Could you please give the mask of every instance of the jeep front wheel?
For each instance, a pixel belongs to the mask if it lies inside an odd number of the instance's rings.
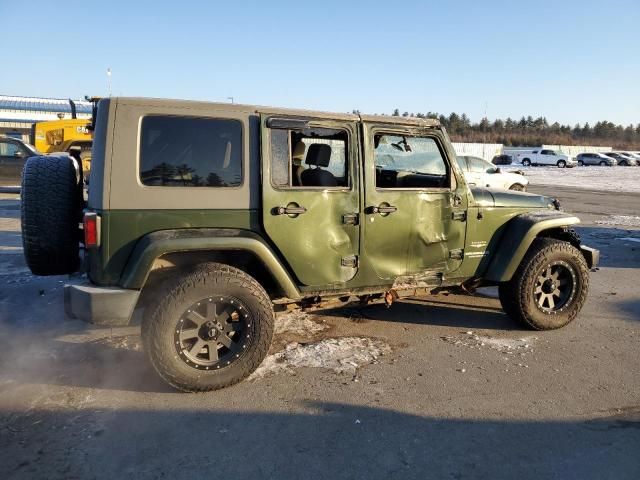
[[[236,383],[244,379],[256,369],[267,354],[273,334],[274,314],[269,296],[257,281],[242,271],[226,265],[215,263],[208,263],[198,267],[193,271],[169,282],[158,296],[159,302],[150,315],[145,315],[142,326],[143,343],[153,366],[162,378],[173,387],[188,392],[216,390]]]
[[[589,282],[588,266],[580,251],[567,242],[546,238],[540,238],[535,240],[511,280],[499,285],[499,297],[504,310],[510,316],[537,330],[548,330],[560,328],[571,322],[579,313],[586,299]]]

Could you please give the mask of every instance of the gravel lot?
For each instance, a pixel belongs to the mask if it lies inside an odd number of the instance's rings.
[[[14,195],[0,195],[0,478],[214,478],[464,478],[640,479],[640,252],[640,193],[611,193],[534,185],[529,190],[558,196],[566,210],[579,213],[584,222],[580,230],[585,242],[602,250],[601,270],[591,275],[591,294],[579,319],[559,332],[534,332],[523,329],[504,315],[491,289],[476,297],[446,296],[408,299],[388,309],[379,305],[281,316],[270,359],[251,380],[218,392],[192,395],[173,392],[160,381],[142,353],[137,328],[99,329],[79,322],[63,320],[62,277],[35,278],[28,273],[21,256],[18,201]]]

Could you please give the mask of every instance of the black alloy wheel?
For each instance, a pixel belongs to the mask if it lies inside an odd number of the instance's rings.
[[[575,296],[576,288],[576,272],[574,268],[566,262],[561,260],[556,260],[545,267],[538,273],[535,285],[534,295],[538,307],[543,313],[550,314],[563,311],[569,307]]]
[[[208,370],[221,368],[229,365],[238,359],[245,351],[250,338],[251,316],[248,310],[238,299],[227,296],[217,296],[205,298],[193,304],[185,311],[176,324],[174,339],[177,351],[183,361],[188,365],[194,368]]]

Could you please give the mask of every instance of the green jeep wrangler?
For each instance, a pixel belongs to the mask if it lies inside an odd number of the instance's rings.
[[[572,227],[579,219],[561,212],[556,199],[524,193],[468,187],[446,133],[436,120],[329,113],[227,104],[132,98],[101,99],[94,114],[94,139],[88,200],[84,202],[82,169],[72,158],[39,156],[29,159],[24,169],[22,214],[24,253],[29,267],[37,276],[85,272],[87,277],[64,286],[67,315],[100,325],[128,325],[135,309],[142,309],[142,335],[146,353],[163,380],[184,391],[211,391],[239,382],[257,368],[269,350],[274,324],[274,312],[295,305],[303,307],[335,302],[391,301],[397,297],[498,285],[501,304],[510,316],[537,330],[556,329],[575,319],[586,299],[590,270],[598,264],[599,251],[583,246]]]

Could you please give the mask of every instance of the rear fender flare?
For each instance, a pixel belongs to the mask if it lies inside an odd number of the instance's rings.
[[[494,282],[504,282],[510,280],[520,264],[535,238],[547,230],[571,226],[581,222],[577,217],[556,211],[546,211],[541,211],[522,214],[515,217],[510,221],[486,272],[485,279]]]
[[[293,299],[300,298],[300,292],[287,271],[271,248],[256,234],[245,230],[233,229],[204,229],[186,229],[164,230],[150,233],[141,238],[137,243],[132,253],[120,279],[119,285],[124,288],[131,289],[141,289],[145,283],[156,259],[168,253],[202,251],[246,251],[252,253],[263,263],[287,297]]]

